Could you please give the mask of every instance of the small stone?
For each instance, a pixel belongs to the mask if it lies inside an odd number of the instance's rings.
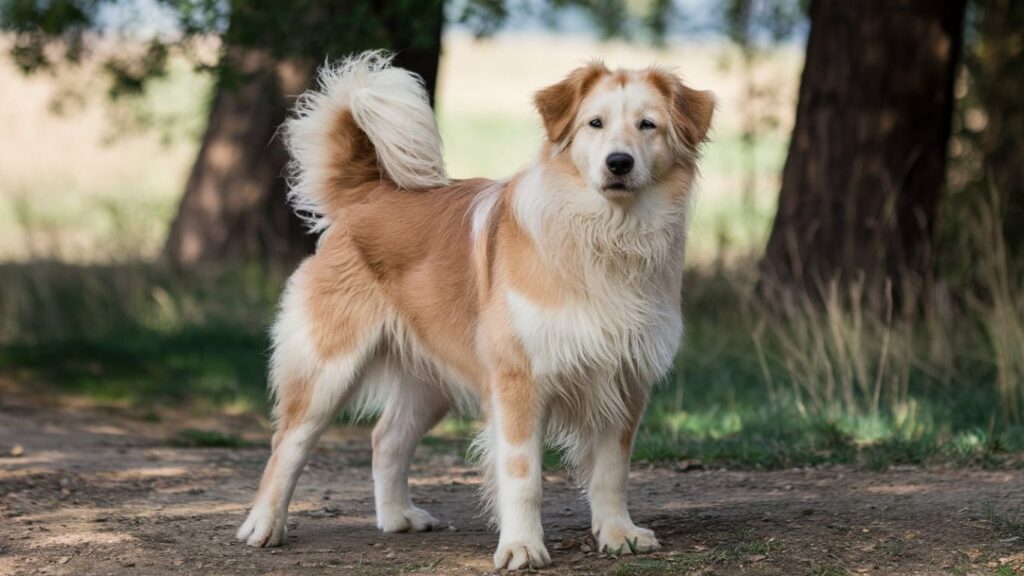
[[[12,457],[21,457],[24,453],[24,448],[20,444],[16,444],[10,449],[9,454]]]
[[[58,564],[65,564],[69,562],[71,558],[70,556],[61,556],[57,561]]]

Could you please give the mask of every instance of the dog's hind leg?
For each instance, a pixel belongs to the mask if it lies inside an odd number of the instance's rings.
[[[272,441],[272,453],[262,476],[259,490],[247,519],[237,532],[237,538],[252,546],[276,546],[282,543],[285,533],[287,508],[297,480],[313,446],[327,426],[358,389],[368,360],[378,349],[383,329],[383,316],[371,300],[357,300],[364,295],[358,290],[348,290],[346,294],[318,292],[316,280],[318,273],[315,266],[303,266],[290,280],[274,330],[274,350],[271,367],[271,385],[276,394],[275,413],[277,428]]]
[[[414,375],[393,367],[385,377],[389,378],[390,392],[384,410],[372,433],[373,457],[372,463],[378,528],[385,532],[423,531],[431,529],[438,523],[429,513],[413,505],[409,491],[408,478],[413,455],[421,439],[450,409],[450,401],[444,391],[437,386]]]

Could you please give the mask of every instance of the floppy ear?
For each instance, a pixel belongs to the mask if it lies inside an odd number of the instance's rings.
[[[534,97],[534,103],[543,120],[548,137],[550,141],[556,143],[565,139],[569,134],[580,103],[593,84],[604,74],[608,72],[607,68],[600,62],[595,62],[583,67],[576,69],[560,82],[536,93]]]
[[[709,91],[700,91],[692,89],[677,81],[676,91],[674,90],[671,115],[675,130],[689,148],[694,149],[707,140],[707,136],[711,123],[716,103],[715,95]]]

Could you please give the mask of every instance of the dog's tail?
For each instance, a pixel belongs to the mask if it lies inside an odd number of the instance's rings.
[[[385,180],[403,189],[424,189],[446,185],[448,181],[443,160],[441,139],[422,79],[409,71],[391,66],[392,55],[382,51],[369,51],[347,58],[336,64],[324,66],[318,73],[317,86],[299,97],[293,115],[283,126],[286,145],[293,157],[289,172],[289,198],[296,211],[317,231],[325,229],[335,214],[346,206],[361,201],[373,184]]]

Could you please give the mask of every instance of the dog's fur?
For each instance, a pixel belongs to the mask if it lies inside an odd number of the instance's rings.
[[[386,54],[371,51],[321,71],[318,89],[304,95],[284,130],[293,159],[291,200],[322,236],[316,254],[304,261],[288,282],[274,329],[271,380],[277,429],[256,500],[237,537],[256,547],[282,544],[290,496],[312,446],[336,413],[360,392],[384,410],[373,432],[373,469],[378,527],[386,532],[430,530],[436,520],[411,502],[408,486],[410,460],[421,437],[462,399],[480,407],[488,423],[478,439],[491,507],[501,532],[494,566],[512,569],[549,564],[540,517],[542,449],[546,440],[563,449],[576,468],[592,508],[592,528],[600,549],[628,553],[659,548],[653,532],[634,525],[627,510],[626,487],[632,443],[653,383],[668,371],[682,336],[681,283],[688,209],[699,150],[709,129],[714,106],[712,94],[687,88],[676,76],[660,69],[611,71],[599,63],[586,65],[534,97],[548,136],[537,161],[505,181],[447,179],[439,137],[421,79],[391,65]],[[631,153],[636,164],[628,174],[615,176],[605,163],[610,153]]]

